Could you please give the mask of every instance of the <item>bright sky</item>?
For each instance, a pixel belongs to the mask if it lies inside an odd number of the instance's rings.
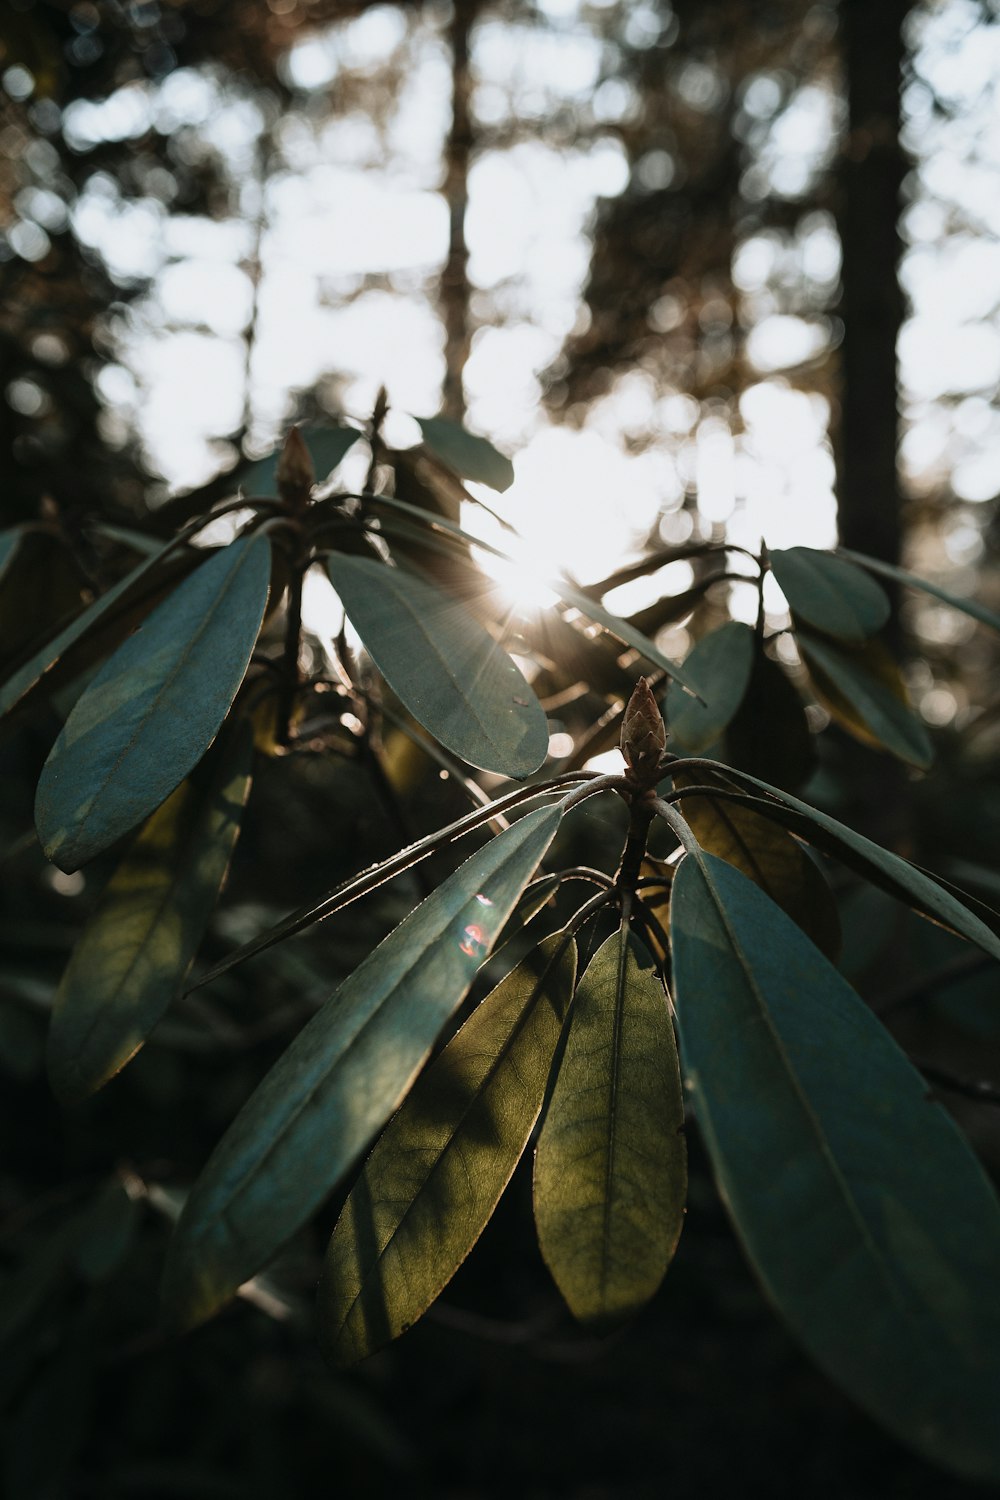
[[[123,336],[121,364],[103,377],[110,427],[135,420],[153,461],[175,488],[198,483],[217,469],[217,435],[237,428],[246,402],[260,448],[271,446],[287,413],[289,390],[331,382],[347,411],[363,418],[383,381],[395,407],[426,415],[438,409],[443,368],[442,331],[433,307],[434,280],[447,247],[447,208],[438,189],[450,85],[447,52],[432,20],[404,18],[388,4],[302,42],[286,61],[302,104],[281,123],[262,206],[255,144],[263,124],[258,105],[226,95],[208,74],[178,71],[161,86],[132,85],[101,104],[74,105],[66,124],[80,146],[141,134],[151,124],[188,124],[227,159],[245,186],[243,223],[168,217],[152,198],[123,207],[108,180],[97,177],[76,210],[76,228],[123,275],[153,275],[152,290]],[[828,544],[834,540],[833,472],[824,399],[792,389],[782,373],[821,351],[830,333],[824,322],[783,313],[772,289],[791,268],[822,286],[836,283],[839,247],[828,217],[814,214],[794,250],[762,233],[742,243],[734,276],[755,321],[748,352],[760,378],[740,399],[741,434],[681,393],[657,391],[641,372],[624,377],[579,432],[551,427],[541,409],[538,378],[578,319],[589,251],[584,230],[598,198],[622,190],[628,170],[619,144],[599,129],[584,146],[555,149],[533,139],[483,152],[472,169],[467,223],[471,277],[494,323],[477,331],[466,375],[470,424],[515,454],[516,483],[500,506],[544,558],[587,580],[602,576],[639,545],[662,513],[665,537],[680,537],[685,486],[697,485],[701,513],[744,545]],[[899,348],[908,421],[902,462],[917,489],[949,470],[958,495],[974,505],[1000,491],[1000,419],[990,400],[1000,378],[1000,338],[992,315],[1000,299],[1000,114],[991,108],[993,80],[1000,75],[1000,29],[976,27],[971,0],[944,0],[914,26],[916,77],[906,95],[907,140],[916,161],[903,274],[914,309]],[[546,0],[552,31],[487,22],[474,33],[475,111],[482,127],[496,127],[588,101],[599,123],[628,113],[628,90],[598,83],[601,49],[576,0]],[[828,158],[837,102],[823,87],[808,85],[773,129],[757,171],[781,194],[800,194]],[[384,136],[360,107],[329,121],[317,103],[345,68],[376,75],[406,43],[407,55]],[[243,339],[253,306],[252,263],[258,231],[261,272],[249,388]],[[773,82],[762,76],[747,95],[747,109],[767,116]],[[653,428],[663,438],[639,456],[625,451],[630,430]],[[929,85],[956,107],[953,121],[933,117]],[[639,3],[628,16],[636,37],[653,23]],[[958,517],[955,546],[960,551],[976,528]],[[618,608],[641,607],[639,587]],[[959,392],[954,411],[939,399]]]

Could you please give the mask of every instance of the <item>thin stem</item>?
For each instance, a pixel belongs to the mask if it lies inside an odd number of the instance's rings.
[[[661,798],[656,798],[649,804],[654,815],[661,817],[672,830],[687,853],[696,856],[700,854],[700,846],[691,828],[673,805]]]
[[[293,560],[286,619],[284,650],[281,669],[282,679],[277,712],[277,737],[280,744],[287,747],[292,737],[292,722],[296,698],[300,685],[300,669],[299,662],[301,627],[301,613],[303,582],[306,560],[300,557]]]

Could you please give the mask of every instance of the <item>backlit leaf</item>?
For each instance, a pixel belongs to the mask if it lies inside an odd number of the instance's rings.
[[[179,991],[217,899],[236,840],[250,778],[252,738],[248,724],[231,741],[218,744],[202,766],[169,797],[139,831],[105,889],[74,950],[55,997],[48,1050],[49,1075],[56,1095],[66,1104],[81,1100],[106,1083],[136,1052]]]
[[[795,618],[830,636],[849,642],[861,642],[878,631],[890,617],[890,602],[884,590],[862,570],[842,556],[800,546],[768,553],[771,568]]]
[[[321,428],[301,429],[301,435],[312,459],[318,484],[322,484],[338,466],[361,434],[357,429],[332,425]],[[279,446],[263,459],[238,467],[232,476],[234,488],[239,485],[248,497],[269,497],[277,495],[277,468],[283,449]]]
[[[441,417],[429,418],[417,418],[426,447],[462,478],[483,483],[499,492],[506,491],[514,481],[514,470],[510,459],[500,453],[485,439],[469,432],[457,422]]]
[[[328,572],[351,620],[373,660],[402,703],[443,746],[476,767],[512,777],[524,777],[538,768],[548,751],[547,721],[530,687],[512,661],[460,603],[414,575],[369,559],[336,555],[328,559]]]
[[[876,1419],[927,1457],[967,1475],[1000,1479],[1000,1301],[996,1294],[996,1269],[1000,1261],[1000,1204],[967,1144],[900,1050],[838,972],[755,884],[720,859],[685,857],[673,886],[671,936],[685,1078],[724,1199],[762,1284],[802,1344],[817,1363]]]
[[[574,1317],[600,1329],[629,1317],[654,1295],[667,1269],[681,1231],[686,1193],[686,1153],[683,1132],[683,1105],[674,1036],[667,1000],[648,953],[637,940],[618,931],[601,946],[580,983],[572,1011],[568,1038],[536,1153],[534,1186],[535,1214],[542,1254]]]
[[[258,535],[239,540],[204,562],[109,659],[75,705],[42,771],[36,801],[36,825],[47,856],[65,870],[74,870],[116,841],[161,804],[197,763],[217,733],[240,686],[256,640],[267,598],[271,556],[266,538]]]
[[[925,769],[933,762],[933,750],[926,729],[909,708],[899,670],[888,651],[881,642],[875,641],[856,647],[838,646],[800,630],[796,638],[818,698],[836,720],[857,739],[890,751],[909,764]]]
[[[930,595],[1000,632],[1000,615],[972,599],[953,594],[918,576],[881,560],[841,548],[839,555],[854,562],[866,570],[883,576]]]
[[[754,634],[748,625],[730,620],[725,625],[699,640],[685,660],[685,677],[703,701],[691,696],[675,683],[669,686],[665,706],[667,726],[672,740],[683,749],[693,753],[703,751],[715,742],[734,716],[744,698],[752,672],[754,653]]]
[[[541,943],[487,996],[433,1064],[423,1073],[376,1145],[346,1203],[329,1244],[319,1296],[319,1326],[322,1346],[333,1365],[353,1364],[405,1331],[422,1315],[466,1257],[488,1221],[524,1149],[539,1112],[575,978],[575,943],[558,933]]]
[[[835,960],[840,948],[840,929],[836,901],[817,864],[791,835],[757,812],[734,801],[707,796],[685,797],[679,807],[703,849],[727,861],[755,882],[796,922],[828,957]],[[709,772],[674,773],[673,786],[679,789],[713,782]]]
[[[186,1324],[201,1322],[237,1291],[313,1213],[402,1101],[445,1022],[459,1005],[555,834],[562,813],[559,806],[530,813],[471,857],[380,944],[303,1029],[258,1087],[214,1152],[188,1198],[169,1257],[166,1295],[173,1317]]]

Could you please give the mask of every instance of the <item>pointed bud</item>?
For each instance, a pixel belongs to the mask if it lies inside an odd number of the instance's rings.
[[[308,501],[310,491],[316,480],[314,464],[307,446],[298,427],[292,427],[288,432],[277,467],[276,478],[279,497],[291,509],[304,509]]]
[[[645,678],[639,678],[626,708],[622,725],[621,751],[635,781],[648,788],[655,785],[661,758],[666,744],[666,732],[663,719],[653,694]]]

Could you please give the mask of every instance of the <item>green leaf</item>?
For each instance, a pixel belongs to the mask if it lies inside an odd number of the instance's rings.
[[[681,811],[701,847],[739,869],[765,891],[829,958],[836,959],[840,946],[840,926],[835,899],[819,867],[791,835],[758,812],[735,801],[709,796],[684,797]],[[709,772],[676,772],[672,777],[675,789],[718,784]]]
[[[772,570],[794,617],[829,635],[848,642],[861,642],[878,631],[889,620],[890,602],[884,590],[862,570],[842,556],[800,546],[785,550],[772,551],[768,555]]]
[[[161,804],[200,759],[218,731],[242,682],[259,630],[267,598],[271,549],[260,534],[239,540],[216,553],[163,602],[106,663],[74,707],[44,767],[36,793],[36,824],[45,853],[64,870],[73,871],[116,841]]]
[[[469,432],[457,422],[441,417],[429,418],[417,418],[426,447],[457,474],[466,479],[483,483],[498,492],[505,492],[514,482],[514,470],[510,459],[500,453],[485,439]]]
[[[929,767],[933,760],[933,749],[926,730],[908,706],[898,668],[881,642],[869,642],[860,647],[840,647],[800,630],[796,634],[796,640],[809,671],[817,696],[838,722],[858,739],[888,750],[904,761],[921,769]]]
[[[185,781],[142,827],[111,878],[73,953],[54,1000],[48,1051],[49,1076],[56,1095],[66,1104],[78,1102],[106,1084],[135,1054],[180,990],[224,881],[249,787],[253,748],[251,727],[244,723],[237,734],[219,744],[191,778]]]
[[[80,1225],[80,1237],[75,1256],[76,1270],[89,1283],[105,1282],[116,1273],[128,1254],[134,1240],[141,1212],[139,1203],[130,1196],[118,1175],[106,1182],[93,1200]]]
[[[576,945],[564,934],[554,934],[530,953],[485,999],[415,1086],[381,1137],[350,1194],[330,1240],[318,1299],[320,1342],[330,1362],[340,1367],[359,1361],[410,1327],[436,1298],[472,1248],[489,1219],[520,1158],[538,1115],[576,977]]]
[[[814,768],[815,756],[804,705],[795,687],[781,666],[761,649],[756,649],[750,681],[742,702],[727,729],[725,737],[725,759],[752,774],[764,776],[781,786],[795,787],[804,783]]]
[[[19,527],[0,532],[0,581],[13,562],[23,534]]]
[[[318,484],[322,484],[338,466],[361,434],[358,429],[331,425],[314,429],[303,429],[301,433],[314,464]],[[276,471],[283,450],[280,445],[266,457],[252,463],[239,466],[232,475],[234,489],[238,485],[248,497],[271,497],[277,494]]]
[[[906,586],[926,593],[1000,632],[1000,616],[977,601],[953,594],[918,576],[888,563],[844,548],[839,548],[838,555],[851,561],[866,570],[894,580]]]
[[[703,751],[713,744],[735,715],[744,697],[750,680],[754,657],[754,634],[748,625],[735,621],[731,621],[699,640],[685,660],[685,672],[688,680],[703,701],[691,696],[675,683],[669,687],[666,699],[666,719],[670,735],[680,747],[692,753]]]
[[[742,771],[715,764],[712,771],[766,795],[744,799],[744,804],[791,829],[796,835],[839,860],[923,914],[972,942],[1000,960],[1000,938],[950,890],[932,875],[801,800]]]
[[[705,855],[682,860],[671,902],[671,936],[685,1077],[722,1194],[758,1276],[794,1333],[817,1363],[876,1419],[927,1457],[969,1476],[1000,1478],[1000,1302],[995,1291],[1000,1257],[1000,1205],[966,1142],[903,1054],[836,970],[756,885],[723,861]]]
[[[354,626],[379,669],[406,708],[447,749],[478,768],[513,777],[527,776],[543,763],[548,747],[547,722],[536,697],[510,658],[459,603],[418,577],[371,559],[333,555],[328,560],[329,576]]]
[[[256,1090],[214,1152],[188,1198],[168,1260],[166,1297],[173,1316],[188,1325],[200,1322],[219,1307],[309,1218],[398,1106],[427,1057],[440,1030],[461,1001],[555,834],[563,811],[557,806],[528,814],[470,858],[384,940],[303,1029]]]
[[[686,1188],[686,1154],[683,1133],[683,1104],[675,1043],[668,1003],[649,954],[635,938],[618,931],[601,946],[580,983],[572,1011],[568,1038],[536,1152],[534,1189],[535,1215],[542,1254],[574,1317],[601,1329],[629,1317],[654,1295],[668,1267],[682,1227]]]
[[[658,650],[653,642],[626,621],[608,612],[583,592],[573,587],[559,576],[547,576],[544,581],[563,601],[606,629],[676,681],[690,688],[685,673]],[[374,508],[381,508],[414,518],[428,528],[444,532],[469,546],[478,548],[508,562],[516,562],[509,555],[493,545],[473,536],[442,516],[432,516],[416,507],[386,495],[367,496],[367,503]]]

